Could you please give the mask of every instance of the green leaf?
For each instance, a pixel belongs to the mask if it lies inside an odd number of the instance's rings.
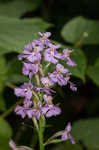
[[[12,150],[9,146],[9,141],[4,138],[0,138],[0,148],[3,150]]]
[[[18,62],[18,58],[14,58],[14,59],[9,62],[8,61],[7,72],[7,76],[6,81],[12,83],[16,84],[14,83],[20,83],[27,82],[29,80],[27,76],[22,75],[22,64],[19,60]]]
[[[99,60],[98,58],[93,66],[89,66],[87,70],[87,74],[98,87],[99,85]]]
[[[77,66],[73,67],[66,65],[67,64],[63,61],[61,62],[65,67],[69,68],[69,69],[73,76],[74,75],[76,77],[77,77],[83,80],[84,82],[85,80],[86,66],[86,58],[82,50],[80,49],[75,49],[73,53],[71,54],[71,58],[74,62],[75,60],[75,64],[76,62]],[[68,47],[70,50],[70,48],[71,47],[65,46],[66,49]]]
[[[74,18],[64,25],[64,26],[61,32],[62,36],[64,39],[66,41],[75,44],[73,43],[77,43],[79,41],[80,43],[87,44],[99,44],[99,21],[97,21],[86,19],[83,17],[76,17]]]
[[[49,24],[43,21],[42,19],[38,18],[30,19],[26,19],[22,20],[9,18],[5,17],[0,17],[0,54],[2,54],[12,52],[20,52],[18,53],[22,52],[22,51],[24,47],[24,45],[28,44],[28,43],[37,38],[38,38],[37,32],[40,32],[38,31],[44,32],[47,28],[51,26],[51,24]]]
[[[86,119],[88,120],[83,120],[75,121],[77,122],[73,125],[72,130],[72,135],[75,137],[76,141],[81,140],[82,140],[82,141],[85,145],[86,146],[89,148],[94,148],[92,149],[97,148],[99,149],[99,119]]]
[[[41,4],[41,0],[11,0],[13,1],[4,2],[0,2],[0,16],[16,17],[20,17],[21,16],[25,13],[32,10],[36,10],[39,6]]]
[[[5,122],[5,120],[0,118],[0,137],[7,138],[5,139],[10,139],[12,135],[12,131],[10,126],[6,120]]]
[[[2,56],[0,56],[0,94],[2,92],[4,85],[4,81],[6,78],[6,62],[4,57]]]
[[[0,111],[5,111],[6,109],[5,102],[3,97],[0,93]]]
[[[72,144],[71,141],[67,141],[61,144],[56,145],[58,146],[53,146],[55,147],[51,150],[83,150],[83,148],[78,144]]]
[[[5,120],[0,118],[0,149],[5,150],[10,150],[9,146],[9,142],[11,138],[12,134],[12,131],[10,126]]]
[[[5,111],[6,110],[4,98],[3,100],[2,92],[4,87],[4,82],[6,78],[6,62],[4,57],[2,56],[0,56],[0,109],[1,111]]]

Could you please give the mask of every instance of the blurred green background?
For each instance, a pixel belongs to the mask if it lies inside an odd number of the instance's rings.
[[[72,134],[77,142],[73,146],[69,140],[64,143],[56,145],[52,145],[45,148],[48,150],[99,150],[99,0],[0,0],[0,150],[10,150],[8,143],[12,137],[17,144],[18,145],[26,145],[38,150],[38,143],[36,134],[34,129],[31,129],[32,121],[27,119],[27,118],[23,120],[13,112],[13,105],[18,102],[18,98],[14,94],[13,89],[14,85],[19,85],[28,79],[21,74],[22,64],[18,61],[17,56],[19,53],[23,51],[24,45],[38,37],[37,32],[45,32],[47,31],[52,32],[52,40],[57,43],[60,43],[64,49],[64,47],[75,50],[71,57],[75,60],[77,64],[77,67],[68,67],[72,73],[72,81],[76,84],[78,88],[78,92],[73,92],[67,87],[56,87],[57,95],[55,95],[55,101],[61,104],[62,114],[58,117],[54,118],[50,118],[47,122],[49,126],[46,130],[45,135],[45,139],[55,132],[64,128],[67,122],[72,122]]]

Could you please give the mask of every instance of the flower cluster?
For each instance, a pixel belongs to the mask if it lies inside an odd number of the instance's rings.
[[[61,139],[62,137],[62,141],[64,141],[68,139],[70,139],[73,145],[74,143],[75,145],[75,140],[74,139],[70,133],[71,129],[71,124],[69,122],[66,127],[61,136],[62,136]]]
[[[52,88],[55,84],[59,84],[60,86],[64,86],[68,84],[69,84],[71,89],[74,91],[78,90],[77,89],[74,84],[70,81],[70,76],[71,74],[68,69],[63,66],[60,62],[63,61],[67,64],[66,65],[72,66],[76,66],[75,62],[71,60],[70,55],[73,51],[74,50],[63,49],[63,50],[60,54],[59,50],[61,46],[59,45],[54,45],[49,39],[52,33],[48,32],[44,33],[39,32],[40,38],[39,40],[34,40],[30,43],[24,47],[24,49],[23,53],[18,56],[18,59],[22,61],[23,65],[22,72],[23,74],[28,76],[29,78],[29,82],[24,84],[17,88],[15,88],[15,94],[16,96],[24,98],[24,101],[22,106],[17,106],[15,109],[16,114],[21,115],[22,119],[26,117],[31,118],[35,117],[38,120],[42,114],[46,117],[50,117],[59,115],[61,113],[61,109],[56,105],[54,105],[53,100],[52,93],[56,93],[55,92]],[[44,70],[50,66],[51,65],[55,66],[53,67],[53,71],[45,73]],[[32,78],[36,78],[36,84],[32,83]],[[63,140],[67,138],[67,137],[64,137],[64,133],[62,137]],[[70,138],[69,134],[68,138]],[[67,133],[67,128],[66,131]]]

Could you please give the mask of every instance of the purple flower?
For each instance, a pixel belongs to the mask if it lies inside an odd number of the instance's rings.
[[[69,81],[68,82],[70,85],[70,89],[74,90],[72,91],[77,91],[77,88],[74,83],[73,83]]]
[[[27,114],[26,113],[26,108],[22,106],[18,106],[15,108],[15,112],[18,116],[19,115],[23,118],[25,118]]]
[[[52,96],[49,95],[49,96],[45,94],[43,96],[44,101],[50,104],[52,104],[52,100],[53,100]]]
[[[42,112],[48,119],[50,117],[59,115],[61,113],[61,109],[59,107],[55,106],[52,104],[53,105],[45,104],[42,108]]]
[[[54,83],[57,83],[62,86],[65,85],[66,85],[66,81],[63,75],[64,74],[65,74],[69,72],[68,69],[64,68],[65,67],[60,64],[57,64],[56,67],[56,71],[52,72],[54,73],[49,73],[49,76]]]
[[[77,65],[74,61],[69,58],[67,58],[67,65],[72,66],[77,66]]]
[[[52,93],[57,93],[55,91],[50,88],[45,87],[41,88],[43,87],[38,87],[36,90],[40,92],[45,92],[45,93],[50,95]]]
[[[65,67],[60,64],[57,64],[56,67],[56,71],[62,73],[68,73],[68,69],[64,68]]]
[[[24,75],[29,75],[29,78],[33,78],[31,77],[36,74],[38,71],[40,66],[40,62],[38,61],[33,62],[35,63],[23,63],[23,67],[22,71]]]
[[[33,86],[29,81],[29,83],[25,83],[18,88],[15,88],[14,93],[15,91],[15,95],[21,97],[25,97],[27,99],[31,99],[32,96]]]
[[[63,51],[63,57],[64,59],[70,57],[71,53],[75,50],[71,50],[65,49]]]
[[[48,39],[51,35],[51,33],[49,32],[44,33],[38,32],[38,34],[39,34],[41,38],[40,37],[41,44],[42,42],[45,46],[49,46],[48,45],[50,42],[50,40]]]
[[[17,115],[21,115],[22,118],[26,118],[24,117],[28,116],[28,118],[32,118],[34,115],[38,120],[41,114],[42,103],[39,101],[38,103],[33,106],[35,107],[30,108],[30,107],[25,105],[23,106],[17,106],[15,109],[15,111]]]
[[[37,44],[36,40],[35,42],[30,43],[24,47],[25,49],[23,53],[18,56],[19,60],[22,60],[22,58],[25,58],[31,62],[34,62],[39,60],[40,61],[41,60],[41,56],[40,51],[42,51],[44,47],[42,46],[44,45],[39,44],[41,45],[37,45]]]
[[[60,45],[53,45],[53,44],[49,43],[49,45],[48,45],[49,47],[45,50],[45,52],[44,52],[44,59],[45,59],[45,61],[50,62],[56,64],[58,61],[57,59],[61,59],[62,55],[56,51],[56,49],[60,48]],[[56,59],[56,58],[58,58]]]
[[[13,150],[26,150],[26,149],[20,146],[19,148],[19,146],[17,147],[12,139],[11,141],[10,139],[9,145],[12,149]]]
[[[38,33],[42,38],[46,37],[44,38],[49,38],[51,35],[51,33],[49,32],[44,33],[38,32]]]
[[[12,141],[14,140],[10,140],[9,145],[13,150],[18,150],[14,142]]]
[[[70,139],[73,145],[74,143],[75,145],[75,140],[74,139],[70,133],[71,129],[71,125],[72,124],[68,123],[63,133],[62,134],[61,138],[63,142],[64,141]]]
[[[29,107],[32,106],[33,103],[33,99],[32,98],[30,99],[25,98],[23,103],[25,107]]]
[[[38,120],[41,114],[41,112],[42,104],[40,100],[37,104],[36,103],[32,110],[29,110],[27,113],[30,119],[31,118],[34,116],[35,116]]]
[[[52,96],[49,96],[45,94],[44,96],[43,94],[43,98],[46,103],[42,108],[42,112],[45,116],[46,114],[46,117],[50,117],[58,115],[61,113],[61,109],[53,104],[52,100],[53,100]]]
[[[64,75],[64,80],[62,81],[64,81],[62,85],[63,86],[67,85],[69,81],[71,73],[69,71],[66,75],[65,77]]]
[[[47,77],[42,77],[41,80],[42,84],[46,87],[48,88],[54,84],[54,82]]]
[[[67,64],[70,66],[76,66],[77,64],[69,58],[71,54],[74,50],[71,50],[65,49],[64,48],[63,53],[62,59],[67,61]]]

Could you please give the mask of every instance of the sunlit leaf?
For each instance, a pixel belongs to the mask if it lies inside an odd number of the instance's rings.
[[[45,32],[46,29],[51,26],[51,25],[43,21],[42,19],[38,18],[30,19],[26,19],[22,20],[9,18],[5,17],[0,17],[0,54],[2,54],[12,52],[22,52],[23,49],[25,44],[29,43],[30,42],[38,37],[37,32],[42,31],[40,32]]]
[[[63,142],[62,144],[57,144],[59,145],[53,146],[55,147],[51,149],[54,150],[67,150],[65,149],[70,150],[82,150],[84,149],[80,146],[82,145],[77,144],[73,144],[69,141],[65,141],[67,142]]]
[[[72,129],[72,133],[78,143],[78,140],[81,140],[87,147],[92,148],[99,148],[99,137],[98,139],[99,135],[99,120],[98,118],[96,119],[91,119],[83,120],[75,121],[77,122],[73,125]]]
[[[39,6],[41,4],[41,0],[13,0],[5,2],[0,2],[0,16],[16,17],[20,17],[25,13],[29,11],[36,10]]]
[[[87,71],[87,75],[91,78],[89,79],[93,79],[92,80],[95,84],[99,86],[99,60],[98,58],[93,66],[89,66]]]
[[[84,44],[99,44],[99,21],[97,21],[86,19],[83,17],[76,17],[74,18],[64,25],[64,26],[61,32],[62,36],[64,39],[66,41],[75,44],[73,43],[77,43],[79,41]]]
[[[10,126],[6,120],[5,122],[5,120],[0,118],[0,149],[5,150],[10,150],[9,146],[9,142],[11,138],[12,134],[12,131]]]

